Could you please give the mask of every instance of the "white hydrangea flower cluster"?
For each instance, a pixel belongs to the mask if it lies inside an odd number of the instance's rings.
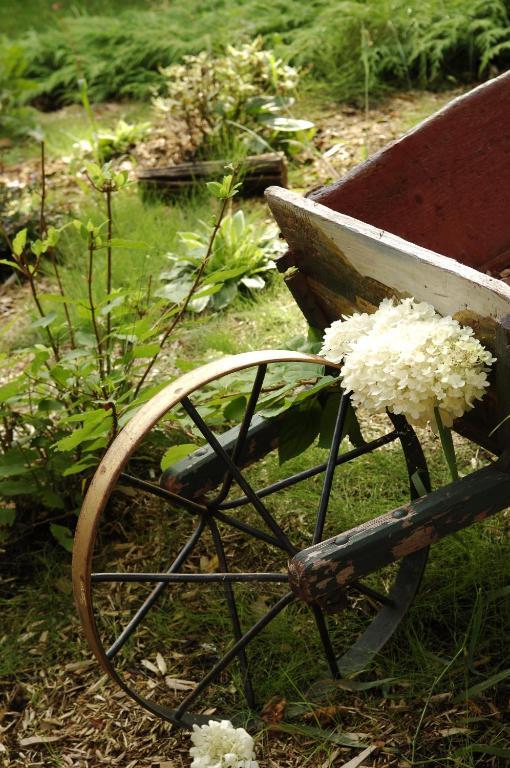
[[[374,314],[358,313],[335,322],[326,330],[321,354],[333,362],[343,362],[342,377],[344,390],[352,392],[352,402],[355,407],[362,406],[371,413],[384,412],[386,408],[397,414],[404,414],[412,424],[422,426],[430,422],[435,423],[434,408],[438,408],[444,426],[451,427],[453,420],[474,407],[474,401],[482,398],[488,385],[487,374],[490,366],[495,360],[475,337],[471,328],[462,326],[449,316],[441,317],[430,304],[407,298],[398,303],[386,298]]]
[[[190,768],[258,768],[258,764],[254,757],[254,745],[253,738],[242,728],[235,728],[229,720],[216,721],[210,720],[208,724],[200,726],[194,725],[191,740],[193,745],[190,750],[190,754],[193,758]]]

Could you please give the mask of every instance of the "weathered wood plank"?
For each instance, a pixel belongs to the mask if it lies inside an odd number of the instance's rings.
[[[429,301],[444,316],[468,311],[482,318],[491,318],[498,321],[510,312],[510,287],[500,281],[461,264],[457,261],[421,247],[394,235],[314,202],[288,190],[271,188],[265,192],[269,205],[293,253],[296,265],[317,291],[323,291],[323,303],[332,304],[332,311],[336,312],[337,302],[348,300],[353,309],[363,311],[367,308],[375,308],[385,296],[413,296],[418,300]]]
[[[510,473],[494,465],[485,468],[388,513],[314,546],[303,550],[294,557],[289,565],[290,584],[299,598],[307,602],[324,601],[354,581],[387,565],[433,544],[447,535],[480,521],[504,509],[510,502]]]
[[[211,179],[220,178],[226,173],[225,168],[227,161],[200,161],[159,168],[142,169],[138,174],[138,182],[143,192],[150,192],[164,196],[170,196],[192,187],[197,184]],[[240,194],[245,196],[262,195],[267,187],[272,185],[287,186],[287,165],[284,153],[268,153],[246,157],[243,161],[240,177],[242,183]]]
[[[356,311],[374,311],[383,298],[413,296],[418,300],[430,302],[441,315],[450,315],[471,326],[484,344],[496,352],[496,330],[510,313],[510,287],[501,281],[481,273],[454,260],[431,251],[286,190],[271,187],[266,193],[267,200],[284,236],[289,244],[295,266],[303,277],[309,292],[307,302],[313,301],[329,322]],[[456,423],[456,429],[497,453],[504,447],[499,434],[488,438],[490,431],[508,414],[492,391],[479,406]]]

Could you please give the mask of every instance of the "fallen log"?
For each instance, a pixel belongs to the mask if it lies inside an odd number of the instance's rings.
[[[166,167],[145,169],[140,170],[138,174],[138,183],[143,194],[155,195],[159,197],[171,197],[200,183],[220,178],[228,172],[224,169],[228,161],[219,160],[184,163]],[[266,188],[272,185],[287,187],[287,165],[284,153],[267,153],[259,155],[249,156],[244,159],[240,179],[242,183],[239,193],[243,196],[262,196]]]

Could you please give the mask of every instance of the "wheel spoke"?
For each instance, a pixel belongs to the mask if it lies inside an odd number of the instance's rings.
[[[165,589],[168,582],[161,581],[153,590],[133,616],[114,642],[106,652],[107,659],[112,659],[124,645],[158,599]],[[205,518],[201,517],[198,525],[191,536],[183,547],[166,573],[170,574],[182,566],[195,547],[205,527]]]
[[[289,592],[277,601],[267,613],[246,632],[198,684],[194,690],[187,696],[176,710],[174,716],[176,720],[180,720],[191,705],[209,685],[247,645],[250,641],[260,633],[286,606],[293,602],[296,598],[293,592]]]
[[[121,473],[120,478],[125,484],[148,492],[156,496],[167,500],[173,504],[182,508],[189,512],[197,514],[203,514],[209,512],[206,506],[167,490],[158,485],[149,482],[125,473]]]
[[[334,428],[331,446],[324,477],[323,486],[321,494],[312,544],[316,544],[322,540],[323,531],[331,492],[335,469],[337,465],[338,454],[343,435],[350,399],[348,394],[342,393]]]
[[[215,436],[205,423],[195,408],[187,397],[180,402],[182,406],[218,456],[222,458],[224,462],[232,473],[233,477],[244,492],[249,500],[260,515],[289,554],[294,554],[298,551],[291,543],[283,531],[278,525],[264,505],[263,505],[253,489],[226,451],[222,447]]]
[[[242,458],[249,429],[256,407],[267,369],[267,364],[258,366],[254,382],[239,431],[232,455],[232,460],[237,466]],[[211,504],[215,506],[226,498],[232,485],[233,477],[233,472],[229,469],[224,478],[221,490]]]
[[[96,583],[114,582],[137,583],[225,583],[248,582],[262,582],[289,583],[287,574],[278,572],[272,573],[261,572],[239,573],[235,572],[197,573],[140,572],[98,572],[91,574],[91,582]]]
[[[263,541],[287,552],[287,548],[282,545],[282,543],[275,538],[263,531],[223,513],[215,511],[217,512],[210,512],[214,518],[255,538]]]
[[[309,469],[297,473],[263,488],[256,492],[259,499],[267,496],[303,481],[323,472],[327,467],[327,461]],[[396,440],[399,436],[398,431],[392,431],[361,446],[339,455],[334,465],[339,466]],[[250,500],[246,495],[218,505],[219,510],[228,510],[237,508],[246,505]]]
[[[235,641],[238,642],[242,636],[242,631],[233,588],[231,583],[225,581],[224,586],[224,590],[230,616]],[[250,708],[255,708],[255,698],[252,684],[250,676],[246,652],[243,648],[239,653],[239,662],[241,669],[243,680],[243,684],[246,700]],[[214,520],[209,520],[209,524],[216,552],[220,566],[224,572],[228,571],[224,548],[218,528]]]
[[[360,582],[356,581],[349,585],[355,591],[360,593],[367,597],[371,598],[377,602],[383,605],[390,607],[394,607],[395,605],[394,601],[387,595],[383,594]]]
[[[331,674],[334,680],[340,676],[340,675],[334,650],[330,639],[326,620],[320,608],[316,605],[311,606],[319,633],[326,657]]]

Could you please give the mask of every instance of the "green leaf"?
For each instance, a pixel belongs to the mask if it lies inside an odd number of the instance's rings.
[[[323,409],[320,421],[320,428],[319,447],[329,449],[332,441],[335,422],[340,403],[341,393],[339,392],[329,396]],[[360,447],[364,445],[365,441],[361,433],[355,410],[349,402],[342,436],[342,441],[347,435],[354,447]]]
[[[55,524],[50,524],[50,529],[51,533],[60,545],[69,552],[72,552],[73,546],[73,536],[71,530],[67,527]]]
[[[87,456],[79,461],[72,464],[65,469],[62,473],[63,477],[71,476],[85,471],[93,467],[97,466],[98,461],[97,457],[93,456]]]
[[[3,466],[0,463],[0,478],[12,477],[30,474],[31,469],[22,464],[13,465],[9,465]]]
[[[16,516],[16,512],[15,508],[0,508],[0,527],[8,527],[12,526],[15,520]]]
[[[487,745],[476,743],[459,749],[451,756],[458,756],[475,753],[484,754],[505,758],[510,758],[510,749],[493,745]]]
[[[284,132],[297,133],[303,131],[308,131],[315,128],[315,124],[309,120],[292,118],[268,116],[264,116],[261,120],[265,125],[278,132]]]
[[[459,479],[457,461],[451,431],[452,430],[444,426],[438,407],[434,407],[434,414],[443,451],[450,473],[452,481],[455,481]]]
[[[105,243],[114,248],[134,249],[139,250],[145,250],[149,248],[148,244],[144,241],[134,241],[126,239],[117,238],[113,238]]]
[[[12,397],[16,395],[25,388],[26,382],[23,376],[20,376],[12,381],[0,387],[0,403],[6,401]]]
[[[319,727],[292,723],[279,722],[271,724],[271,730],[292,734],[301,735],[323,743],[328,742],[345,746],[362,749],[368,747],[369,738],[364,742],[360,741],[358,737],[366,738],[366,734],[358,734],[342,732],[338,730],[324,729]]]
[[[490,602],[499,599],[503,598],[510,597],[510,585],[508,585],[495,590],[489,592],[486,599]]]
[[[207,188],[212,195],[217,199],[221,199],[222,195],[222,187],[221,183],[215,181],[211,181],[206,183]]]
[[[239,396],[230,401],[223,410],[224,418],[228,421],[239,421],[243,418],[246,407],[247,400],[245,396]]]
[[[52,226],[48,228],[47,236],[45,241],[50,248],[56,245],[60,236],[60,230]]]
[[[135,358],[150,358],[154,356],[160,349],[160,343],[152,343],[154,344],[139,345],[134,347],[132,351],[132,356]]]
[[[65,505],[63,499],[54,491],[50,488],[45,488],[41,495],[42,502],[47,508],[55,510],[60,509],[64,509]]]
[[[105,316],[111,313],[113,309],[117,307],[122,305],[125,301],[126,297],[124,295],[120,295],[115,297],[101,308],[100,313],[101,316]]]
[[[22,480],[6,480],[0,481],[0,496],[4,496],[8,498],[23,495],[29,495],[36,492],[39,488],[35,482],[29,481],[26,478]]]
[[[85,442],[99,437],[105,430],[109,428],[110,416],[108,412],[103,411],[102,417],[87,421],[83,426],[76,429],[69,435],[56,442],[53,447],[59,451],[70,451]]]
[[[345,690],[353,692],[362,692],[379,688],[383,688],[392,684],[394,685],[398,682],[399,678],[395,677],[390,677],[373,680],[363,681],[348,678],[330,679],[320,680],[312,684],[309,690],[311,701],[322,700],[336,690]]]
[[[34,255],[38,257],[47,250],[47,246],[42,240],[38,239],[31,244],[31,250]]]
[[[16,270],[19,272],[24,273],[24,271],[15,261],[7,259],[0,259],[0,264],[2,264],[6,265],[11,268]]]
[[[279,462],[282,464],[300,454],[304,451],[313,443],[319,432],[321,412],[321,407],[315,399],[293,410],[289,417],[283,420],[278,447]]]
[[[12,242],[12,248],[14,255],[18,257],[22,254],[26,244],[27,238],[27,230],[28,229],[24,228],[17,233]]]
[[[459,703],[467,699],[470,699],[475,697],[487,689],[498,684],[509,677],[510,677],[510,668],[507,668],[475,685],[455,697],[452,703]]]
[[[242,278],[240,283],[250,290],[262,290],[265,286],[265,282],[263,278],[258,275],[251,276],[247,276]]]
[[[32,328],[44,328],[50,326],[53,321],[57,318],[57,312],[51,312],[46,315],[32,322],[31,325]]]
[[[49,293],[40,293],[40,299],[46,303],[51,303],[59,305],[63,305],[66,304],[70,305],[74,305],[78,303],[78,301],[67,296],[62,296],[61,294]]]
[[[299,403],[313,397],[318,393],[325,389],[331,388],[333,384],[338,391],[337,381],[333,377],[328,375],[329,376],[321,376],[317,382],[311,386],[307,385],[305,389],[298,393],[294,400],[295,403]]]
[[[170,447],[163,456],[160,463],[161,468],[163,471],[172,465],[180,461],[197,449],[197,445],[186,443]]]
[[[49,413],[66,409],[64,403],[52,398],[43,398],[37,403],[38,411],[45,413]]]

